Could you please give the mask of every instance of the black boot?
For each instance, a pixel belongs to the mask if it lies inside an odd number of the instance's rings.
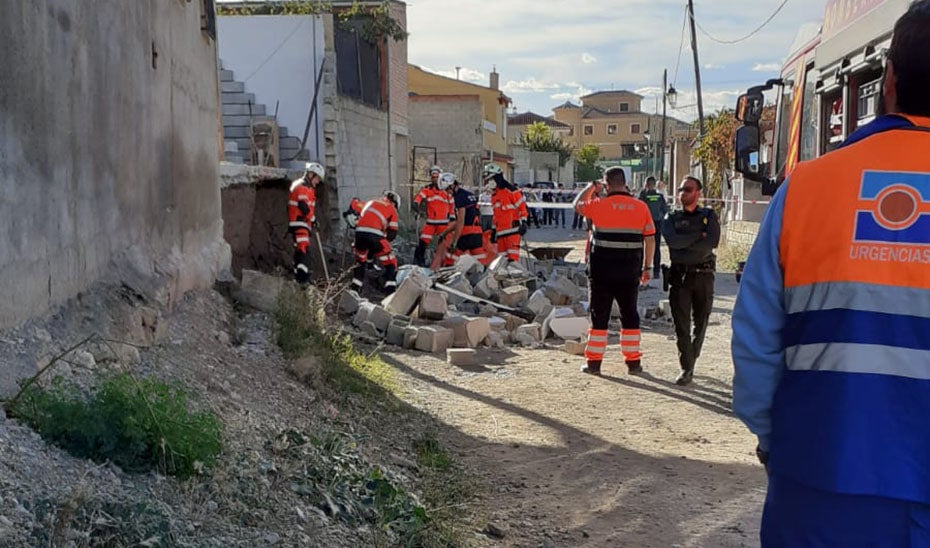
[[[644,371],[641,365],[640,360],[633,360],[625,362],[628,367],[628,373],[631,375],[638,375],[643,373]]]
[[[414,253],[413,261],[416,266],[424,267],[427,266],[425,257],[426,251],[426,243],[421,240],[420,239]]]
[[[602,360],[587,360],[587,364],[580,369],[581,372],[597,376],[601,376],[601,368]]]
[[[689,369],[687,370],[682,370],[676,379],[674,384],[681,386],[686,386],[692,382],[693,373],[693,369]]]

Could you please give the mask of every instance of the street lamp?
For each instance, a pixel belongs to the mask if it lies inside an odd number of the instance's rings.
[[[676,107],[678,94],[673,85],[669,85],[669,87],[666,93],[666,97],[670,106],[674,109]]]

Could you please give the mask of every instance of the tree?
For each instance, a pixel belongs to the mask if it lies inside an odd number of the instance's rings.
[[[734,144],[735,134],[739,124],[735,117],[734,111],[726,108],[705,118],[705,132],[694,153],[696,157],[706,166],[708,180],[704,182],[704,195],[708,198],[718,199],[723,197],[723,190],[728,179],[728,173],[732,171],[734,164]]]
[[[596,145],[590,144],[586,144],[579,149],[576,154],[576,170],[575,177],[576,181],[593,181],[601,178],[603,174],[602,169],[596,164],[600,157],[600,150]]]
[[[521,144],[529,150],[536,152],[557,152],[559,155],[559,166],[564,167],[567,162],[571,157],[573,151],[572,147],[553,134],[550,127],[543,122],[533,122],[525,131],[521,138]]]

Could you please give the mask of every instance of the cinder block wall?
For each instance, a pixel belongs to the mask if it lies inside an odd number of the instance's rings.
[[[229,265],[228,246],[223,242],[217,167],[220,134],[219,125],[217,57],[214,40],[201,30],[202,1],[151,0],[75,2],[67,0],[33,0],[5,3],[0,25],[0,223],[0,328],[15,325],[73,297],[98,280],[122,281],[169,303],[185,290],[211,285],[218,270]]]

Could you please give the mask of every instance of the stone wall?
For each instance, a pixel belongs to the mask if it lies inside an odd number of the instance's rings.
[[[187,289],[211,286],[218,271],[229,264],[229,247],[223,242],[217,167],[221,139],[216,44],[201,28],[203,2],[99,0],[91,3],[56,0],[5,3],[0,27],[0,155],[0,317],[0,328],[16,325],[74,297],[98,281],[123,283],[168,305]]]

